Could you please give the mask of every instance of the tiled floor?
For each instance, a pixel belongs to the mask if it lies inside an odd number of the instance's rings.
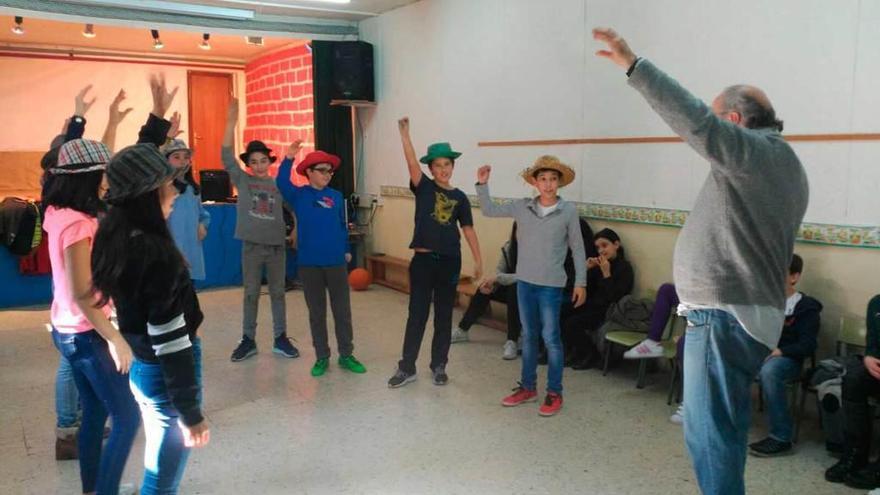
[[[407,304],[406,296],[380,287],[352,295],[357,355],[370,370],[366,375],[351,375],[332,364],[328,375],[316,380],[308,374],[314,358],[301,291],[288,293],[289,331],[304,354],[294,361],[272,355],[268,301],[263,299],[258,340],[260,354],[245,362],[232,364],[228,358],[240,335],[240,289],[204,292],[200,300],[207,316],[203,329],[206,409],[212,426],[212,444],[191,456],[180,493],[228,494],[675,494],[698,493],[684,448],[680,427],[667,422],[672,409],[664,403],[668,374],[652,373],[645,390],[634,388],[634,367],[628,366],[602,377],[600,371],[565,371],[566,406],[557,418],[539,418],[536,403],[513,409],[502,408],[498,402],[516,382],[520,362],[500,360],[503,333],[478,326],[472,330],[472,342],[452,345],[448,387],[433,387],[426,369],[429,339],[424,342],[419,381],[396,391],[385,386],[399,356]],[[47,310],[0,311],[0,494],[80,493],[76,461],[54,461],[53,380],[58,357],[43,326]],[[747,486],[753,494],[822,494],[859,493],[824,481],[822,473],[835,460],[825,455],[814,419],[809,419],[796,455],[775,459],[748,459]],[[141,478],[143,438],[135,444],[124,479],[135,483]],[[763,437],[763,418],[757,415],[753,438]]]

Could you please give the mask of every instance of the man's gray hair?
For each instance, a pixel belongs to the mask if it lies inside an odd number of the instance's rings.
[[[758,89],[747,85],[734,85],[725,89],[722,94],[722,100],[726,111],[739,113],[742,117],[744,127],[753,129],[762,128],[776,128],[780,133],[783,129],[783,121],[776,118],[775,111],[769,101]]]

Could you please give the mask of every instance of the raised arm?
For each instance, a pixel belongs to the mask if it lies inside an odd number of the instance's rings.
[[[235,127],[238,121],[239,105],[237,98],[232,98],[227,111],[227,119],[221,153],[221,157],[224,168],[230,175],[231,180],[237,184],[244,173],[236,161],[233,153],[233,149],[235,137]]]
[[[67,120],[62,131],[64,138],[63,142],[67,142],[76,139],[82,138],[84,134],[86,122],[85,115],[97,99],[93,97],[91,101],[86,101],[87,95],[93,85],[88,85],[79,92],[75,99],[75,109],[73,117]]]
[[[153,107],[146,124],[140,129],[138,143],[152,143],[159,147],[165,143],[171,123],[164,118],[177,93],[179,87],[175,87],[172,91],[168,91],[165,80],[164,74],[153,74],[150,79],[150,85],[153,103]]]
[[[420,166],[411,140],[409,126],[409,117],[402,117],[398,122],[404,154],[406,160],[411,182],[414,187],[418,187],[423,174]]]
[[[276,184],[285,201],[293,208],[296,195],[300,189],[291,182],[291,176],[293,161],[302,148],[303,140],[295,140],[288,148],[285,158],[280,165],[276,179]]]
[[[497,204],[492,201],[489,190],[488,183],[490,177],[491,169],[491,165],[484,165],[478,169],[477,176],[477,182],[476,189],[480,203],[480,208],[483,215],[487,217],[513,217],[515,205],[513,203]]]
[[[594,38],[605,43],[608,49],[598,51],[596,55],[607,58],[628,71],[630,86],[640,92],[655,112],[683,139],[696,151],[715,165],[729,168],[746,166],[749,162],[745,158],[754,147],[767,145],[763,135],[715,115],[711,108],[650,62],[636,56],[622,37],[611,28],[598,28],[593,30]]]
[[[118,124],[134,109],[130,107],[124,110],[120,111],[119,106],[126,97],[124,89],[121,89],[109,107],[109,113],[107,125],[105,129],[102,141],[112,153],[115,147]]]

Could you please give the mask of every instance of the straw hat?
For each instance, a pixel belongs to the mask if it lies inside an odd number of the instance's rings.
[[[557,157],[550,155],[543,155],[536,160],[533,165],[522,172],[523,179],[532,186],[536,186],[536,180],[535,176],[538,171],[545,170],[553,170],[558,172],[559,176],[559,187],[563,187],[574,181],[575,173],[571,167],[561,162]]]

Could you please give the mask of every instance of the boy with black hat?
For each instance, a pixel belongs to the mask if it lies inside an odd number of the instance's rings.
[[[282,210],[282,200],[274,179],[269,176],[269,166],[278,159],[262,141],[252,141],[247,144],[246,151],[238,156],[252,173],[245,173],[236,162],[233,153],[234,130],[238,117],[238,100],[233,99],[228,110],[228,115],[222,151],[222,160],[225,168],[238,189],[237,218],[235,238],[243,241],[242,266],[244,291],[243,332],[241,341],[230,358],[235,363],[257,354],[257,347],[255,341],[256,321],[262,276],[265,267],[269,287],[274,327],[274,353],[291,358],[299,357],[299,352],[292,344],[286,334],[285,274],[286,270],[285,227]]]

